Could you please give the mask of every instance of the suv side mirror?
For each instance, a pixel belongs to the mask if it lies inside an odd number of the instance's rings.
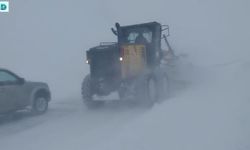
[[[22,85],[23,84],[25,83],[25,79],[23,78],[19,78],[18,81],[18,83]]]

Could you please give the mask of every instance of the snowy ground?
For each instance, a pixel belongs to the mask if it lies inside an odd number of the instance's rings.
[[[66,150],[71,149],[78,150],[97,150],[101,149],[110,150],[150,150],[154,149],[163,150],[167,149],[176,150],[250,150],[250,93],[249,95],[250,81],[248,78],[250,75],[250,62],[239,62],[237,63],[216,65],[211,67],[204,67],[196,70],[197,78],[187,87],[175,93],[171,98],[164,102],[155,106],[149,110],[134,108],[124,105],[109,105],[99,110],[88,110],[83,107],[80,99],[66,99],[62,101],[55,101],[51,103],[49,112],[42,116],[34,117],[25,115],[16,120],[0,123],[0,141],[1,149],[8,150],[20,149],[21,150],[38,150],[42,149],[51,150]]]
[[[125,150],[250,150],[250,58],[250,48],[249,44],[250,34],[249,26],[250,0],[211,0],[207,1],[189,0],[156,0],[152,1],[132,0],[114,0],[102,1],[98,0],[84,1],[77,0],[71,3],[67,0],[48,0],[38,1],[26,0],[18,1],[12,0],[9,14],[0,14],[0,66],[10,69],[29,80],[49,82],[53,97],[48,113],[41,116],[34,117],[22,112],[15,120],[0,119],[0,150]],[[83,78],[89,71],[88,66],[84,64],[85,60],[85,51],[103,41],[116,41],[116,37],[111,33],[110,29],[116,21],[124,25],[147,22],[157,21],[170,25],[170,33],[169,41],[175,51],[179,53],[187,53],[194,67],[191,73],[184,67],[181,73],[187,83],[183,88],[174,91],[172,97],[148,110],[135,108],[121,104],[110,105],[99,110],[87,110],[82,104],[80,97],[80,86]]]

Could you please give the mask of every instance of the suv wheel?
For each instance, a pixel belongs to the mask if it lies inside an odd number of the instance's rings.
[[[38,97],[34,100],[32,108],[32,112],[35,114],[42,114],[46,112],[48,108],[48,100],[44,97]]]

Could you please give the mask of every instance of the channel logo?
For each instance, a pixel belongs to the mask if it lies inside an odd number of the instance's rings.
[[[7,1],[0,1],[0,12],[9,12],[9,2]]]

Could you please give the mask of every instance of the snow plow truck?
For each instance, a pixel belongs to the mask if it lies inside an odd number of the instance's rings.
[[[119,100],[133,101],[147,106],[151,106],[156,102],[166,98],[169,92],[168,75],[166,66],[166,62],[175,55],[174,54],[168,42],[167,38],[169,35],[169,25],[162,25],[157,22],[150,22],[148,23],[138,24],[134,25],[122,26],[118,23],[115,24],[115,28],[111,28],[112,33],[117,36],[117,42],[109,42],[103,43],[86,51],[86,63],[89,64],[90,72],[84,79],[82,85],[82,95],[84,104],[89,108],[95,108],[103,105],[107,101],[98,99],[100,97],[109,95],[113,92],[117,92],[119,96]],[[167,46],[167,50],[163,50],[162,45],[161,47],[163,41]]]

